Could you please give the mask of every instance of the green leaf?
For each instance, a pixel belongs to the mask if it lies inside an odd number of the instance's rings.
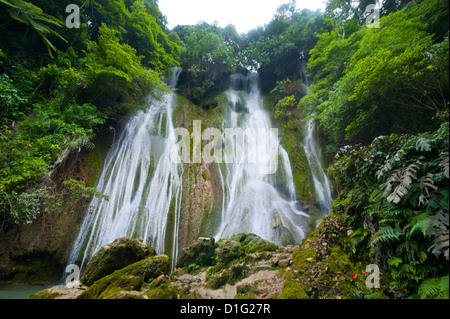
[[[401,258],[397,257],[394,257],[388,260],[388,264],[391,266],[397,267],[403,262]]]

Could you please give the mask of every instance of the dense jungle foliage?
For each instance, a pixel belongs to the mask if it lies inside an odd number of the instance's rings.
[[[81,0],[59,1],[37,0],[0,0],[0,237],[17,223],[31,222],[38,215],[56,208],[65,196],[88,197],[96,194],[96,190],[79,181],[65,181],[63,191],[55,192],[50,174],[71,152],[94,148],[93,139],[100,131],[112,131],[118,123],[145,106],[148,97],[158,98],[168,89],[163,80],[174,66],[181,66],[184,70],[180,78],[179,92],[204,108],[210,108],[210,99],[228,84],[227,76],[234,72],[259,71],[263,92],[273,98],[272,112],[277,120],[288,121],[292,111],[299,111],[304,118],[314,117],[322,129],[330,168],[329,172],[335,181],[339,194],[333,209],[352,229],[345,240],[359,259],[380,265],[384,278],[397,297],[448,298],[448,259],[449,164],[448,137],[449,69],[449,9],[447,0],[359,0],[328,0],[326,12],[298,11],[294,1],[281,5],[269,24],[240,35],[232,25],[223,28],[205,23],[168,29],[166,20],[156,0]],[[77,4],[81,11],[80,28],[66,28],[66,5]],[[378,25],[368,24],[372,11],[366,11],[367,5],[379,4],[381,18]]]

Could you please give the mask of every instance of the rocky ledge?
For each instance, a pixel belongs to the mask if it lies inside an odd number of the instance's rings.
[[[155,254],[153,249],[144,243],[134,239],[122,238],[109,245],[105,246],[93,257],[81,279],[81,283],[77,282],[71,283],[72,287],[53,287],[28,297],[32,299],[220,299],[243,298],[247,299],[286,298],[336,298],[383,298],[383,292],[369,290],[365,285],[365,273],[362,265],[355,263],[345,248],[345,235],[348,231],[336,217],[330,217],[323,220],[320,227],[310,234],[301,245],[283,247],[279,247],[253,234],[237,234],[228,239],[223,239],[216,242],[211,238],[200,238],[191,246],[182,250],[177,261],[175,270],[171,272],[171,261],[168,256]]]

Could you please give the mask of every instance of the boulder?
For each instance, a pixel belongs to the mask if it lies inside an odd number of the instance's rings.
[[[232,235],[231,240],[239,242],[243,245],[244,250],[246,254],[257,252],[271,251],[275,251],[278,247],[278,246],[254,234],[239,233],[241,234]]]
[[[219,241],[217,246],[219,246],[215,249],[215,253],[217,257],[217,262],[221,263],[225,265],[232,261],[232,260],[237,259],[244,256],[245,252],[242,244],[238,241],[230,239],[224,239]]]
[[[116,271],[111,274],[104,277],[97,281],[78,297],[78,299],[107,299],[118,295],[116,294],[122,291],[139,291],[147,284],[151,281],[161,276],[169,273],[171,264],[169,256],[164,255],[157,256],[151,256],[145,259],[130,265],[122,269]]]
[[[88,287],[81,285],[75,285],[70,288],[63,286],[57,286],[46,289],[38,292],[25,298],[27,299],[75,299],[85,291]]]
[[[215,243],[214,238],[200,238],[191,246],[182,250],[179,255],[176,266],[180,268],[187,267],[190,265],[195,264],[202,267],[205,266],[209,266],[213,264],[214,259],[213,259],[215,251]]]
[[[104,246],[94,255],[88,265],[84,274],[81,279],[81,281],[84,285],[89,286],[93,285],[96,281],[112,273],[116,270],[120,269],[144,259],[149,256],[155,255],[155,250],[147,244],[139,240],[128,238],[119,238],[112,243]]]

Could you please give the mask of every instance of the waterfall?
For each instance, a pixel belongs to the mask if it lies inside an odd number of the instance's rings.
[[[230,163],[219,165],[223,194],[223,202],[220,228],[215,239],[228,238],[234,234],[242,232],[253,233],[278,245],[298,243],[304,238],[305,234],[308,215],[299,210],[296,199],[291,167],[287,153],[279,144],[278,138],[276,138],[278,168],[274,174],[267,174],[261,173],[261,162],[253,163],[246,161],[234,161]],[[250,74],[246,76],[236,74],[231,77],[231,87],[227,94],[230,108],[224,118],[222,130],[239,127],[243,129],[264,130],[268,131],[271,127],[270,117],[263,107],[263,100],[258,87],[258,78],[256,74]],[[248,151],[246,159],[254,157],[260,157],[260,154],[254,154],[256,148],[246,144]],[[233,158],[236,152],[233,148]]]
[[[102,172],[97,185],[98,191],[109,196],[109,200],[94,198],[91,203],[69,257],[69,264],[81,263],[80,270],[84,267],[96,251],[120,237],[130,237],[144,240],[152,245],[158,253],[165,253],[172,256],[172,263],[176,263],[178,248],[178,225],[181,206],[182,182],[183,166],[175,164],[169,160],[170,152],[176,142],[172,120],[172,113],[175,102],[175,93],[169,93],[160,101],[150,101],[150,106],[145,113],[140,111],[128,121],[123,132],[106,157]],[[172,251],[165,251],[166,232],[168,217],[171,213],[174,220],[172,246]],[[181,70],[174,68],[169,85],[174,88]]]
[[[328,178],[322,166],[318,152],[318,146],[314,138],[314,121],[312,118],[308,123],[307,133],[304,142],[304,148],[308,162],[310,167],[311,173],[313,180],[315,189],[316,197],[319,201],[319,208],[322,214],[325,216],[329,215],[333,202],[331,191],[330,183]]]

